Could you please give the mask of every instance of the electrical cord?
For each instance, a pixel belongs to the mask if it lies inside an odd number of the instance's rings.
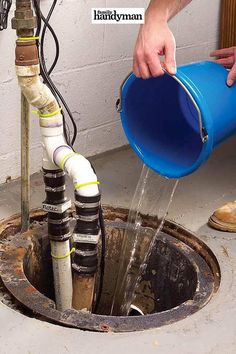
[[[47,72],[46,67],[46,65],[44,53],[44,44],[47,27],[48,26],[44,25],[41,35],[41,40],[40,55],[42,59],[43,63],[43,65],[48,74],[49,77],[56,65],[59,58],[59,54],[60,50],[59,43],[58,39],[54,31],[51,26],[51,30],[50,30],[53,36],[55,42],[56,50],[56,54],[53,62],[49,70]],[[49,23],[49,22],[55,8],[57,2],[58,1],[54,0],[52,5],[47,16],[46,21],[48,25]]]
[[[8,19],[8,15],[12,4],[12,0],[0,0],[0,31],[1,31],[7,28]]]
[[[42,60],[40,56],[39,54],[39,56],[40,66],[40,72],[44,82],[50,89],[56,99],[58,103],[59,106],[61,104],[60,103],[56,92],[53,84],[47,72],[47,68],[42,66]],[[36,1],[33,0],[33,3],[36,16],[37,22],[36,36],[40,36],[42,24],[41,12],[40,7],[40,0],[36,0]],[[63,125],[63,130],[64,134],[67,144],[71,146],[72,148],[70,141],[70,131],[66,122],[65,117],[63,110],[62,109]],[[56,46],[56,52],[54,62],[59,56],[59,42]],[[52,34],[55,41],[57,41],[56,35],[55,34],[53,30],[50,25],[50,29],[52,30]],[[39,48],[40,46],[38,39],[37,41],[38,53],[40,54]]]
[[[76,139],[77,133],[77,127],[74,120],[73,116],[64,98],[51,79],[50,75],[55,67],[59,57],[59,42],[57,37],[52,27],[49,23],[49,21],[54,10],[57,0],[54,0],[48,14],[46,18],[44,16],[41,11],[40,6],[40,0],[33,0],[33,2],[37,19],[38,27],[36,33],[40,35],[39,26],[41,27],[41,21],[45,22],[44,23],[41,39],[40,46],[39,56],[40,62],[41,75],[45,83],[51,90],[57,100],[61,104],[59,105],[64,107],[71,121],[73,128],[73,137],[70,143],[70,133],[68,133],[68,126],[65,121],[65,115],[63,110],[62,110],[64,129],[65,137],[68,144],[72,147]],[[47,69],[45,60],[44,49],[44,45],[46,30],[48,29],[51,33],[55,42],[56,52],[55,57],[52,65],[48,71]]]
[[[64,134],[67,144],[72,147],[76,138],[77,132],[77,128],[76,126],[69,108],[66,103],[63,97],[51,79],[50,75],[55,67],[59,58],[60,48],[58,39],[53,29],[49,23],[49,21],[56,5],[57,1],[54,0],[46,19],[41,12],[40,7],[39,7],[38,11],[40,18],[44,21],[44,25],[41,36],[41,43],[39,53],[40,64],[42,76],[44,81],[51,90],[57,100],[59,105],[61,100],[68,113],[73,123],[74,131],[72,142],[70,140],[70,130],[65,118],[65,114],[62,109],[63,125]],[[52,65],[49,70],[47,70],[45,58],[44,53],[44,45],[46,30],[48,28],[52,35],[54,40],[56,51],[54,60]]]
[[[95,305],[94,310],[95,314],[97,312],[98,308],[101,298],[104,282],[105,265],[106,247],[106,236],[104,220],[102,207],[100,205],[99,214],[99,220],[101,232],[101,241],[102,239],[101,248],[101,252],[100,269],[100,273],[99,286]]]
[[[101,298],[104,282],[105,265],[106,247],[106,233],[104,219],[102,206],[100,204],[99,213],[99,221],[101,232],[101,251],[100,270],[100,275],[99,284],[96,301],[94,308],[94,312],[96,313],[98,309],[98,308]],[[95,174],[96,174],[95,168],[94,167],[92,163],[91,162],[91,166]]]

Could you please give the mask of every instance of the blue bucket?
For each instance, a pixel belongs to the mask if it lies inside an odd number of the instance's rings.
[[[178,178],[190,174],[203,164],[217,145],[236,132],[236,85],[230,88],[226,84],[228,71],[220,65],[212,62],[200,62],[178,67],[177,73],[174,77],[166,74],[160,77],[146,80],[136,78],[134,74],[130,75],[121,88],[120,108],[121,118],[125,133],[131,146],[144,163],[159,174],[171,178]]]

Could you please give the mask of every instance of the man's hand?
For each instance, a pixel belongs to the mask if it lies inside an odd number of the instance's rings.
[[[167,22],[164,20],[157,20],[154,18],[149,18],[147,14],[146,23],[140,27],[139,33],[136,44],[134,54],[133,70],[135,75],[144,79],[148,79],[152,76],[156,77],[164,74],[162,67],[163,67],[173,76],[176,72],[176,65],[175,54],[176,46],[174,37],[168,26]],[[161,61],[160,56],[164,55],[165,59],[163,63]]]
[[[211,57],[217,57],[216,63],[218,63],[224,66],[229,69],[231,69],[227,79],[227,84],[228,86],[232,86],[236,80],[236,47],[229,47],[231,48],[227,48],[214,51],[211,53],[210,54]]]
[[[175,60],[176,45],[174,37],[168,26],[168,21],[191,2],[191,0],[150,0],[149,6],[145,13],[145,24],[140,27],[138,38],[136,44],[134,53],[133,70],[135,75],[144,79],[146,79],[152,76],[158,76],[163,75],[163,68],[173,76],[176,72],[176,58]],[[164,56],[164,60],[162,63],[160,56]]]

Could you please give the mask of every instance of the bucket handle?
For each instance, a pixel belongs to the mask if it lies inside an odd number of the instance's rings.
[[[204,126],[203,125],[202,117],[201,112],[193,97],[189,91],[183,83],[174,75],[173,76],[171,75],[181,86],[188,95],[197,111],[198,114],[199,130],[202,142],[205,143],[208,141],[208,135],[206,130]],[[164,70],[166,74],[167,73],[169,75],[166,71],[167,70]]]
[[[124,85],[127,80],[133,73],[134,72],[130,72],[125,78],[121,84],[119,90],[119,97],[116,102],[116,109],[118,113],[121,113],[122,111],[122,92]]]
[[[208,135],[206,130],[203,124],[202,118],[200,110],[193,97],[189,91],[184,85],[175,75],[170,75],[163,67],[163,71],[168,75],[175,79],[181,86],[183,88],[190,98],[193,104],[196,109],[198,114],[198,118],[200,135],[202,142],[202,143],[206,143],[208,140]],[[124,85],[129,77],[134,73],[131,72],[123,81],[120,87],[120,97],[117,99],[116,104],[116,109],[118,113],[121,113],[122,111],[122,92]]]

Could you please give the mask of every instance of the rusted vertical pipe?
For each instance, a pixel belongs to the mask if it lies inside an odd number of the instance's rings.
[[[27,231],[30,223],[29,216],[30,185],[29,158],[29,104],[22,92],[21,94],[21,231],[23,232]],[[12,28],[16,30],[18,37],[28,37],[33,36],[36,25],[36,19],[33,15],[33,12],[31,6],[31,0],[16,0],[15,16],[12,20]],[[27,50],[26,52],[23,47],[21,54],[18,59],[22,61],[27,60]],[[18,65],[20,63],[15,63]]]
[[[21,94],[21,232],[24,232],[28,230],[30,221],[29,214],[30,187],[30,183],[29,160],[29,105],[27,100],[23,94]]]
[[[93,299],[94,295],[95,279],[95,275],[87,276],[80,276],[78,273],[77,275],[74,271],[73,278],[73,292],[72,307],[77,310],[86,310],[90,312],[92,311]]]

